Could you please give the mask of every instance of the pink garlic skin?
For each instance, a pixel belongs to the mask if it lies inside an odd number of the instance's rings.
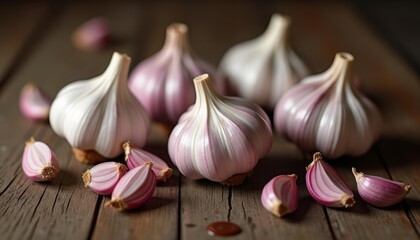
[[[96,17],[84,23],[76,29],[73,35],[73,42],[76,47],[82,50],[95,51],[104,48],[107,44],[110,38],[111,32],[108,22],[105,18],[100,17]]]
[[[309,152],[319,151],[329,158],[337,158],[346,154],[356,156],[366,153],[374,142],[379,136],[382,123],[380,114],[376,106],[353,86],[351,74],[351,68],[353,60],[353,56],[347,53],[337,53],[332,66],[323,73],[307,77],[294,87],[285,93],[276,106],[274,114],[274,124],[278,133],[295,143],[302,149]]]
[[[48,181],[52,179],[57,175],[59,171],[59,167],[58,162],[54,153],[45,143],[36,140],[32,138],[27,141],[23,154],[22,161],[22,168],[24,173],[27,177],[33,181]]]
[[[40,89],[35,85],[31,83],[26,83],[21,91],[19,101],[19,106],[21,111],[23,115],[29,119],[34,120],[43,121],[48,120],[50,107],[52,102],[50,98]]]
[[[307,167],[306,178],[306,184],[309,194],[318,202],[323,205],[330,207],[351,207],[355,202],[353,198],[354,195],[352,191],[341,176],[336,172],[337,171],[324,161],[322,159],[322,155],[318,152],[314,154],[314,159],[312,163]]]
[[[131,91],[143,105],[146,110],[154,121],[171,125],[175,125],[181,114],[185,112],[194,102],[195,96],[193,80],[194,77],[208,71],[212,77],[217,78],[216,69],[196,56],[192,51],[189,45],[188,38],[188,27],[180,22],[169,25],[166,31],[166,39],[163,48],[157,53],[137,65],[130,76],[128,84]],[[218,81],[216,82],[218,90],[223,90]]]
[[[296,183],[297,177],[294,173],[291,175],[280,175],[275,177],[266,184],[263,189],[261,197],[261,201],[263,205],[266,209],[277,217],[281,217],[287,214],[294,212],[298,207],[298,191]]]
[[[110,195],[114,189],[120,179],[128,170],[126,166],[120,163],[114,162],[105,162],[96,165],[92,168],[86,171],[83,175],[83,179],[86,187],[88,187],[98,194],[103,195]]]
[[[152,170],[152,164],[148,164],[132,169],[125,174],[120,180],[114,189],[112,193],[112,199],[105,205],[110,205],[120,210],[127,209],[132,209],[137,208],[145,204],[152,196],[154,192],[157,183],[155,174]]]
[[[363,200],[374,206],[379,207],[388,207],[396,204],[402,201],[411,189],[410,185],[403,183],[394,181],[377,176],[367,175],[363,173],[358,173],[355,168],[351,168],[355,177],[357,184],[358,191]]]
[[[158,157],[151,153],[135,147],[130,146],[130,142],[125,142],[123,146],[125,153],[125,160],[129,169],[133,169],[137,167],[145,165],[147,163],[152,162],[153,164],[152,169],[156,176],[157,181],[165,181],[171,177],[173,171],[167,164],[167,163]]]
[[[236,174],[247,173],[253,169],[259,160],[269,152],[272,144],[272,133],[270,121],[267,115],[261,107],[247,100],[240,98],[223,96],[216,92],[208,75],[204,74],[194,78],[197,97],[196,102],[187,112],[183,114],[169,137],[168,146],[168,151],[172,161],[183,175],[191,179],[198,179],[205,178],[217,182],[222,182]]]

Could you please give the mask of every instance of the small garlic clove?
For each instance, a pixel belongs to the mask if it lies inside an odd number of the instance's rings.
[[[324,161],[323,162],[321,153],[318,152],[313,155],[313,162],[307,167],[306,178],[306,185],[309,192],[312,197],[321,204],[330,207],[352,207],[355,202],[353,196],[354,196],[350,188],[346,183],[342,177],[336,172],[337,171]]]
[[[56,177],[59,172],[59,167],[54,152],[44,143],[36,140],[32,138],[27,141],[23,154],[22,161],[22,166],[24,174],[30,179],[34,181],[48,181]]]
[[[365,97],[352,85],[352,72],[353,56],[348,53],[341,52],[336,54],[334,61],[330,68],[323,73],[307,77],[283,95],[276,106],[274,113],[274,123],[276,131],[299,146],[303,150],[310,152],[319,151],[329,158],[337,158],[346,154],[356,156],[366,153],[379,136],[382,122],[379,111],[372,102]]]
[[[274,14],[271,18],[268,28],[262,35],[257,38],[238,44],[229,49],[223,57],[219,68],[221,72],[225,74],[230,84],[237,91],[239,95],[269,109],[274,109],[275,105],[279,99],[284,93],[308,74],[308,70],[304,64],[292,49],[289,43],[289,27],[291,21],[289,17],[278,14]]]
[[[191,179],[199,179],[204,178],[229,185],[236,185],[241,183],[246,175],[254,168],[258,161],[268,153],[272,144],[272,133],[270,121],[266,113],[257,105],[245,99],[228,97],[223,96],[216,92],[208,74],[203,74],[194,79],[197,97],[196,102],[187,112],[183,114],[169,137],[168,148],[169,155],[172,161],[183,175]]]
[[[164,124],[168,124],[172,127],[176,124],[179,118],[194,102],[195,97],[194,86],[192,79],[196,76],[206,72],[216,79],[216,88],[223,91],[221,82],[217,80],[217,70],[198,57],[193,53],[188,40],[188,28],[185,24],[175,23],[168,26],[166,32],[166,39],[163,48],[154,55],[138,64],[131,73],[128,84],[131,91],[143,105],[153,120]]]
[[[148,152],[138,148],[132,147],[129,142],[124,142],[123,147],[125,154],[125,160],[127,163],[127,165],[130,170],[140,166],[144,165],[149,162],[153,163],[152,169],[156,176],[157,181],[162,181],[164,182],[172,176],[173,171],[167,164],[167,163],[158,157]]]
[[[31,83],[26,83],[22,89],[20,94],[19,103],[20,109],[23,115],[28,118],[34,120],[48,120],[51,103],[51,99],[40,89],[35,85]]]
[[[137,208],[145,204],[152,196],[154,192],[156,185],[156,178],[155,174],[152,170],[153,163],[148,163],[148,164],[141,166],[135,168],[128,171],[120,180],[117,184],[112,193],[112,199],[105,204],[107,206],[112,206],[120,210],[130,209]]]
[[[75,46],[81,50],[94,51],[98,50],[106,46],[110,39],[111,32],[110,27],[108,21],[104,18],[100,17],[96,17],[87,21],[77,28],[73,34],[72,39]]]
[[[388,207],[396,204],[402,201],[411,189],[410,185],[403,183],[394,181],[377,176],[367,175],[361,172],[357,172],[355,168],[352,168],[352,171],[355,177],[357,184],[358,191],[363,200],[374,206],[379,207]]]
[[[124,165],[120,163],[114,162],[105,162],[96,165],[92,168],[83,173],[82,177],[85,187],[89,187],[95,192],[101,195],[110,195],[118,182],[123,175],[128,171],[128,168]]]
[[[294,173],[291,175],[280,175],[276,177],[271,180],[264,186],[261,197],[261,200],[264,207],[273,214],[278,217],[282,217],[287,214],[294,212],[298,206],[298,191],[296,183],[297,177]]]

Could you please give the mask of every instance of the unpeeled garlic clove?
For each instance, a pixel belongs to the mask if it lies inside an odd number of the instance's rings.
[[[403,183],[394,181],[377,176],[367,175],[361,172],[357,172],[355,168],[352,168],[352,171],[356,180],[357,184],[358,191],[363,200],[369,203],[374,206],[381,207],[388,207],[396,204],[402,201],[411,189],[410,185]]]
[[[82,177],[85,187],[89,187],[95,192],[102,195],[110,195],[118,182],[123,175],[128,171],[128,168],[124,165],[120,163],[114,162],[105,162],[96,165],[90,169],[83,173]]]
[[[265,112],[257,105],[245,99],[225,97],[216,92],[207,73],[194,78],[197,99],[195,104],[185,113],[181,116],[179,121],[169,137],[168,150],[171,159],[183,175],[191,179],[206,178],[213,181],[234,185],[239,184],[244,179],[239,176],[244,176],[251,171],[260,159],[267,154],[271,147],[272,141],[272,133],[270,121]]]
[[[298,206],[298,191],[296,183],[297,177],[294,173],[291,175],[280,175],[276,177],[271,180],[264,186],[261,197],[261,201],[264,207],[273,214],[278,217],[282,217],[287,214],[294,212]]]
[[[307,68],[291,48],[289,42],[289,32],[290,18],[279,14],[274,14],[271,18],[268,28],[262,35],[255,39],[241,43],[229,49],[222,59],[219,69],[226,75],[229,82],[240,96],[253,101],[262,106],[273,109],[280,97],[289,89],[308,74]]]
[[[172,125],[176,124],[181,114],[185,112],[194,102],[195,97],[193,79],[197,75],[207,72],[213,77],[216,77],[216,70],[211,66],[196,56],[192,51],[188,41],[188,28],[185,24],[177,23],[169,25],[166,31],[166,39],[163,48],[154,55],[138,64],[132,72],[129,81],[129,87],[131,91],[143,105],[153,120],[162,123]],[[216,78],[218,90],[222,88],[221,84]]]
[[[58,94],[52,105],[50,113],[50,121],[52,129],[60,136],[65,137],[72,146],[83,151],[76,150],[78,159],[83,162],[93,163],[98,161],[97,155],[107,158],[112,158],[117,156],[123,152],[121,145],[129,138],[134,145],[141,147],[145,144],[148,133],[150,123],[150,119],[141,105],[128,89],[127,84],[127,78],[129,66],[131,59],[126,54],[114,53],[108,67],[103,74],[90,80],[78,81],[71,83],[63,88]]]
[[[59,172],[59,166],[55,155],[53,151],[44,143],[36,140],[32,138],[27,141],[23,154],[22,161],[22,168],[24,173],[27,177],[33,181],[48,181],[56,177]]]
[[[343,155],[360,155],[366,153],[379,135],[382,123],[380,113],[373,103],[366,98],[353,86],[352,81],[351,67],[353,62],[353,55],[341,52],[336,54],[334,61],[331,67],[323,73],[307,77],[283,96],[277,105],[274,114],[274,124],[277,131],[283,136],[295,143],[302,149],[310,152],[319,151],[329,158],[337,158]]]
[[[26,83],[22,89],[20,94],[19,103],[20,109],[23,115],[28,118],[34,120],[48,120],[49,112],[51,104],[51,99],[40,89],[35,85],[31,83]]]
[[[108,43],[110,39],[111,33],[110,27],[108,22],[105,18],[101,17],[97,17],[87,21],[77,28],[73,34],[72,39],[75,46],[81,50],[94,51],[104,48]]]
[[[123,147],[125,154],[125,160],[129,169],[133,169],[151,162],[153,163],[152,169],[156,176],[157,181],[164,181],[164,182],[172,176],[173,170],[169,168],[165,161],[161,159],[153,154],[138,148],[131,146],[130,142],[124,142]]]
[[[352,207],[355,202],[353,197],[353,193],[342,177],[336,172],[337,171],[324,161],[323,162],[321,153],[318,152],[313,155],[313,160],[311,164],[307,167],[306,178],[306,184],[308,191],[313,198],[318,202],[323,205],[330,207]]]
[[[148,164],[141,166],[135,168],[128,171],[120,180],[114,189],[112,193],[112,199],[104,205],[114,207],[120,210],[130,209],[137,208],[145,204],[152,196],[154,192],[156,185],[156,178],[155,174],[152,170],[153,163],[148,163]]]

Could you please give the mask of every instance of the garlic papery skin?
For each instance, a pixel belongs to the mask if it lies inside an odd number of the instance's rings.
[[[274,111],[274,123],[276,131],[296,144],[302,149],[309,152],[319,151],[329,158],[337,158],[345,154],[356,156],[366,153],[374,142],[379,136],[382,122],[380,114],[374,104],[365,97],[353,86],[352,81],[351,67],[353,62],[353,55],[341,52],[336,54],[333,64],[326,72],[308,77],[291,89],[281,98]]]
[[[95,162],[92,152],[93,151],[106,158],[112,158],[117,156],[123,152],[121,145],[129,138],[134,145],[141,147],[145,144],[148,133],[150,123],[150,119],[140,103],[131,93],[128,89],[127,84],[127,80],[128,70],[131,59],[126,55],[115,52],[108,67],[103,74],[90,80],[78,81],[71,83],[63,88],[58,94],[52,105],[50,113],[50,121],[52,129],[60,136],[64,136],[73,147],[88,152],[84,155],[80,155],[86,159],[79,159],[80,161],[90,163]]]
[[[154,121],[167,124],[173,127],[177,122],[181,114],[187,111],[188,107],[193,104],[195,99],[194,86],[192,79],[196,76],[208,72],[212,77],[216,77],[216,70],[211,66],[196,56],[192,51],[188,41],[188,28],[185,24],[175,23],[168,26],[166,32],[166,39],[163,48],[158,52],[152,56],[138,64],[132,72],[129,79],[129,87],[131,91],[138,99],[142,103],[146,110]],[[217,81],[220,86],[215,87],[221,89],[221,83]]]
[[[194,79],[197,99],[195,103],[187,112],[183,114],[169,137],[168,148],[169,156],[182,174],[191,179],[199,179],[204,178],[229,185],[239,184],[244,179],[236,175],[244,176],[250,172],[261,158],[267,154],[271,147],[272,141],[272,132],[269,118],[259,106],[245,99],[229,97],[225,97],[216,92],[208,74],[203,74]]]
[[[330,207],[351,207],[355,202],[353,196],[354,196],[352,191],[341,176],[336,172],[337,171],[324,161],[323,162],[321,153],[318,152],[313,155],[313,160],[311,164],[307,167],[306,171],[306,184],[308,191],[313,198],[318,202],[323,205]]]
[[[274,109],[275,105],[281,96],[289,89],[309,73],[305,65],[291,48],[289,42],[289,27],[291,21],[289,17],[278,14],[274,14],[271,19],[267,29],[263,34],[255,39],[241,43],[229,49],[223,57],[219,69],[220,71],[225,74],[230,84],[239,96],[243,97],[269,109]]]
[[[59,166],[55,155],[53,151],[44,143],[36,140],[32,138],[27,141],[24,150],[22,160],[22,168],[24,173],[27,177],[33,181],[48,181],[56,177],[59,172]]]
[[[130,142],[124,142],[123,147],[125,154],[125,160],[129,169],[132,169],[150,162],[154,163],[153,164],[152,169],[156,176],[157,181],[162,181],[164,182],[172,176],[173,170],[169,167],[168,167],[167,163],[158,157],[151,153],[135,147],[131,146]]]
[[[280,175],[276,177],[271,180],[264,186],[261,197],[261,201],[263,205],[267,210],[273,214],[278,217],[282,217],[287,214],[294,212],[298,206],[298,191],[296,181],[298,177],[294,174],[290,175]]]
[[[111,30],[108,22],[105,18],[101,17],[97,17],[87,21],[77,28],[73,34],[72,39],[73,42],[76,47],[82,50],[91,51],[96,51],[101,49],[105,47],[109,41],[111,34]]]
[[[26,83],[21,91],[19,101],[19,106],[21,111],[24,116],[32,120],[48,120],[51,103],[51,99],[40,89],[35,85],[31,83]]]
[[[152,169],[153,162],[148,164],[129,170],[120,180],[114,189],[112,193],[112,199],[105,204],[107,206],[112,206],[120,210],[137,208],[145,204],[152,196],[154,192],[156,185],[156,177]]]
[[[359,194],[363,200],[374,206],[379,207],[388,207],[396,204],[402,201],[411,189],[410,185],[403,183],[394,181],[377,176],[367,175],[361,172],[357,172],[355,168],[352,168],[352,171],[356,180]]]
[[[118,182],[123,175],[128,171],[128,168],[123,164],[115,162],[105,162],[96,165],[90,169],[83,173],[82,177],[85,187],[88,187],[98,194],[103,195],[110,195]]]

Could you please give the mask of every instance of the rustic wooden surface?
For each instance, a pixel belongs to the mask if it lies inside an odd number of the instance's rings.
[[[420,80],[417,74],[393,48],[369,27],[359,12],[346,3],[319,2],[298,2],[276,3],[272,1],[228,1],[222,5],[216,1],[184,1],[104,3],[60,3],[39,1],[35,3],[0,4],[0,235],[2,239],[220,239],[206,235],[205,228],[209,223],[222,220],[234,222],[242,228],[242,233],[229,239],[396,239],[418,239],[420,230]],[[173,22],[184,22],[190,27],[190,43],[197,54],[216,65],[226,50],[234,44],[254,37],[262,32],[273,12],[285,13],[292,17],[291,41],[294,48],[314,73],[323,71],[330,65],[336,52],[346,50],[355,56],[355,73],[362,83],[362,91],[378,105],[384,118],[384,129],[381,137],[368,153],[359,157],[345,157],[331,162],[357,193],[350,167],[354,166],[360,171],[410,183],[413,188],[405,201],[393,207],[383,209],[369,206],[356,194],[357,205],[350,209],[334,209],[321,206],[309,196],[304,183],[305,166],[309,163],[306,155],[292,144],[276,135],[272,151],[256,166],[254,175],[241,186],[230,188],[204,180],[192,181],[181,176],[178,172],[165,184],[159,184],[153,198],[145,206],[133,211],[119,212],[103,206],[110,197],[102,197],[83,187],[80,174],[91,166],[80,164],[73,158],[70,147],[65,140],[55,135],[47,123],[34,123],[24,118],[18,110],[18,95],[25,82],[35,82],[53,97],[66,83],[95,76],[104,70],[113,51],[125,52],[131,56],[135,64],[160,49],[164,38],[165,27]],[[276,175],[297,173],[300,198],[298,211],[280,220],[266,212],[260,203],[260,195],[263,185]],[[33,183],[24,176],[21,169],[21,158],[25,140],[32,136],[45,142],[56,152],[62,169],[60,175],[50,183]],[[71,34],[78,25],[95,16],[103,16],[109,19],[116,37],[110,47],[98,52],[85,52],[75,49],[70,40]],[[154,128],[146,148],[170,162],[166,149],[167,137],[162,129]]]

